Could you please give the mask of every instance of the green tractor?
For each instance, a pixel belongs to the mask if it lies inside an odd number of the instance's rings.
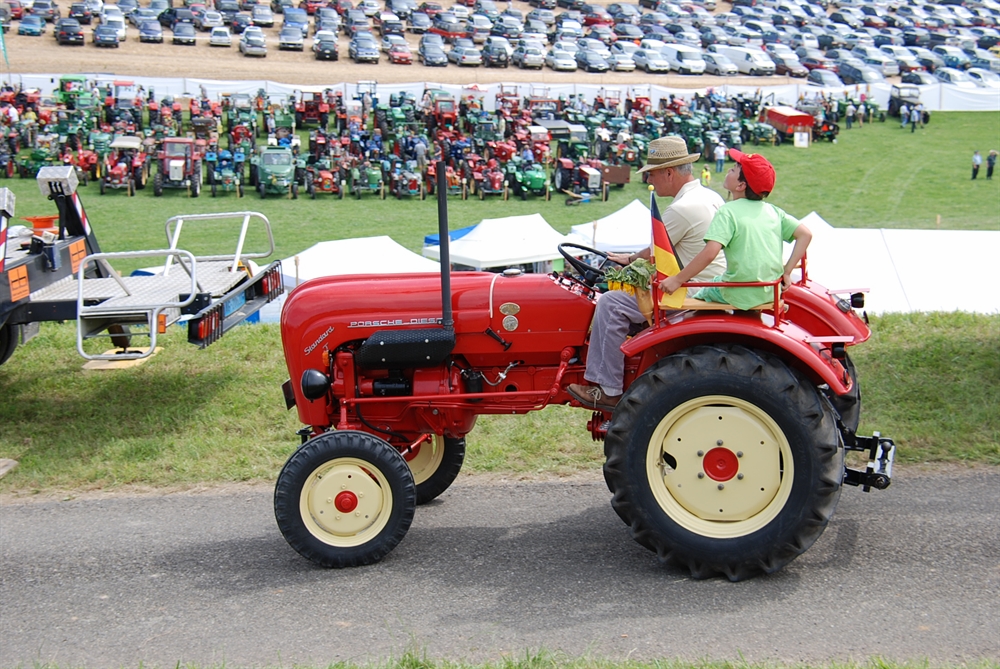
[[[366,161],[362,164],[356,164],[351,167],[350,174],[350,186],[351,192],[357,199],[361,199],[363,193],[377,193],[380,199],[385,199],[386,195],[386,190],[384,176],[380,166],[372,164]]]
[[[704,143],[703,139],[704,131],[704,124],[698,119],[692,116],[684,116],[680,118],[677,130],[680,136],[685,139],[690,153],[702,153],[704,149]]]
[[[222,97],[226,131],[231,131],[235,126],[240,125],[247,126],[255,136],[258,131],[258,117],[255,99],[248,94],[227,94]]]
[[[57,144],[54,142],[47,146],[40,146],[32,150],[26,158],[17,158],[17,169],[20,177],[34,179],[37,175],[38,171],[44,167],[58,165],[62,164]]]
[[[775,131],[774,127],[767,123],[754,121],[750,119],[742,119],[741,137],[744,145],[751,143],[755,145],[766,144],[776,144],[781,142],[779,134]]]
[[[520,157],[516,156],[505,165],[507,173],[507,181],[514,196],[518,196],[525,201],[529,192],[535,195],[542,196],[548,202],[551,198],[551,187],[547,172],[541,164],[535,162],[525,163]]]
[[[297,177],[298,171],[305,169],[304,162],[299,160],[290,147],[284,146],[261,146],[251,159],[250,172],[250,183],[257,191],[263,200],[268,194],[277,195],[286,195],[291,199],[298,199],[298,185]]]
[[[86,77],[82,75],[64,75],[59,78],[58,88],[54,95],[57,102],[65,106],[67,110],[74,110],[84,108],[94,108],[97,103],[94,99]]]

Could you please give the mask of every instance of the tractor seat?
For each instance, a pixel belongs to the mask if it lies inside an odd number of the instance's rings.
[[[683,303],[681,309],[685,310],[704,311],[720,310],[725,311],[764,311],[773,309],[773,302],[769,301],[744,310],[739,309],[727,303],[710,302],[691,298],[686,298]],[[786,308],[783,301],[779,301],[779,309],[783,312]]]

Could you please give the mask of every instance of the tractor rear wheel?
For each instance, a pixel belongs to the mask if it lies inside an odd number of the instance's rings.
[[[154,196],[158,197],[163,195],[163,181],[161,173],[157,172],[154,176],[153,183]],[[101,188],[103,193],[103,180],[102,182]]]
[[[416,497],[416,503],[420,505],[430,502],[444,492],[456,479],[464,462],[466,443],[464,437],[459,439],[436,436],[433,440],[425,442],[419,446],[416,453],[406,461],[414,478]]]
[[[217,186],[214,179],[210,178],[210,185],[211,195],[213,198],[217,196]]]
[[[287,542],[302,556],[321,566],[339,568],[371,564],[383,558],[403,539],[413,519],[416,503],[413,476],[402,455],[386,442],[369,434],[355,431],[333,431],[319,435],[302,446],[285,463],[276,483],[274,503],[276,521]]]
[[[106,193],[106,179],[101,179],[100,186],[100,194],[103,195]]]
[[[843,363],[853,383],[851,391],[847,395],[839,396],[828,392],[827,397],[840,416],[840,422],[843,428],[851,433],[856,433],[860,420],[861,398],[861,391],[854,363],[849,356],[844,359]]]
[[[806,550],[823,532],[839,500],[845,458],[830,405],[809,381],[777,357],[736,345],[700,346],[671,355],[636,380],[618,404],[605,441],[605,479],[613,495],[612,506],[629,527],[634,540],[657,553],[660,560],[684,567],[697,579],[722,573],[734,582],[762,572],[774,572]]]

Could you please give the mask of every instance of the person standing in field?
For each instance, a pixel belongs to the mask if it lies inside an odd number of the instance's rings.
[[[972,180],[975,180],[977,178],[979,170],[982,164],[982,157],[979,151],[975,150],[973,155],[972,162]]]
[[[987,157],[987,180],[991,180],[993,173],[997,160],[998,154],[997,150],[991,150]]]

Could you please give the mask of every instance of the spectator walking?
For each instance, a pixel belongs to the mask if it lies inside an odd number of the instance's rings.
[[[848,104],[845,110],[845,113],[847,129],[851,129],[853,121],[857,113],[857,108],[851,100]]]
[[[917,126],[921,119],[921,112],[919,106],[915,106],[911,111],[910,121],[911,129],[911,133],[915,132]]]
[[[910,110],[907,104],[905,102],[901,104],[900,110],[901,124],[901,128],[905,129],[906,126],[909,121]]]
[[[710,187],[712,177],[712,173],[707,164],[703,168],[701,175],[701,182],[702,186],[706,187]]]
[[[862,101],[859,105],[857,111],[857,119],[859,127],[863,127],[867,108],[865,102]]]
[[[714,156],[716,164],[715,172],[721,173],[724,168],[725,159],[727,154],[727,147],[722,141],[714,148]]]
[[[987,160],[987,180],[991,180],[993,173],[997,160],[998,154],[997,150],[992,150],[988,153]]]
[[[977,178],[980,167],[982,163],[982,157],[979,151],[975,150],[973,155],[972,162],[972,180],[975,180]]]

